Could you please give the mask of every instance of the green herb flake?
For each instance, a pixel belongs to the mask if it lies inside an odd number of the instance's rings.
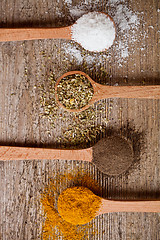
[[[57,92],[59,101],[68,109],[80,109],[87,105],[90,100],[92,99],[93,93],[94,92],[93,89],[92,85],[88,79],[84,76],[80,74],[72,74],[61,79],[61,80],[57,87]]]

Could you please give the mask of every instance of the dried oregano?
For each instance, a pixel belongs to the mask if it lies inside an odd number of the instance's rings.
[[[99,117],[103,120],[104,125],[106,125],[108,121],[106,118],[106,105],[104,101],[96,105],[96,110],[94,105],[84,111],[75,113],[74,112],[70,113],[59,107],[55,99],[55,88],[56,80],[54,74],[51,72],[44,84],[44,83],[39,85],[39,94],[41,110],[41,116],[49,120],[54,129],[58,123],[61,122],[61,135],[57,137],[56,142],[61,144],[61,147],[65,147],[70,146],[75,147],[79,146],[84,147],[92,142],[96,140],[97,135],[104,131],[105,127],[106,126],[98,125]]]
[[[57,87],[57,92],[59,101],[68,109],[80,109],[87,105],[90,100],[92,99],[93,93],[93,89],[92,85],[89,81],[84,75],[80,74],[72,74],[62,78]]]

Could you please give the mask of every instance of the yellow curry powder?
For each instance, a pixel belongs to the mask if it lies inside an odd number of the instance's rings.
[[[75,187],[69,188],[62,192],[59,197],[58,200],[58,210],[62,218],[68,222],[74,225],[83,224],[85,224],[91,221],[96,215],[96,213],[100,207],[101,202],[101,198],[97,196],[91,191],[87,188],[79,186],[80,187]]]
[[[41,199],[41,203],[44,214],[44,219],[42,231],[42,240],[58,240],[61,235],[64,240],[77,240],[92,239],[96,232],[93,226],[93,222],[83,225],[74,225],[66,221],[62,218],[58,212],[57,208],[57,204],[60,194],[60,190],[63,191],[69,187],[80,186],[78,185],[88,188],[96,194],[100,195],[101,190],[97,182],[93,179],[91,175],[85,173],[76,173],[67,173],[63,175],[56,175],[56,179],[50,179],[48,184],[42,194]],[[97,205],[97,201],[99,197],[97,197],[95,204]],[[86,205],[85,211],[89,211],[88,210]],[[91,209],[96,207],[92,205]],[[90,211],[88,216],[91,216]]]
[[[80,240],[83,238],[84,234],[77,231],[77,229],[70,224],[66,222],[61,218],[56,210],[53,206],[52,204],[52,200],[47,197],[42,200],[44,210],[47,215],[46,217],[45,224],[43,230],[43,239],[56,239],[58,238],[55,228],[56,226],[62,235],[63,235],[64,239],[72,240],[75,239]]]

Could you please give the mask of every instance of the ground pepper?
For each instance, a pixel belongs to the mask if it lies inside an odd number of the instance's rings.
[[[101,198],[97,196],[91,191],[87,188],[80,186],[79,187],[75,187],[66,189],[66,190],[61,193],[58,199],[58,210],[62,218],[64,219],[68,222],[74,225],[83,224],[85,224],[91,221],[96,215],[97,210],[100,208],[101,200]]]

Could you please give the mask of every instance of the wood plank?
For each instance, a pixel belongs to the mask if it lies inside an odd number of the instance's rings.
[[[97,116],[95,127],[99,124],[106,126],[106,133],[113,130],[134,141],[137,154],[137,160],[125,174],[117,177],[109,177],[101,173],[92,164],[72,161],[45,160],[27,161],[12,161],[0,162],[0,238],[4,240],[14,239],[18,240],[25,239],[40,239],[42,222],[41,210],[37,201],[41,191],[48,182],[49,177],[56,177],[60,172],[78,170],[93,173],[95,178],[102,185],[102,197],[107,198],[125,199],[160,198],[159,184],[160,178],[159,172],[160,160],[160,100],[120,99],[108,99],[99,102],[106,104],[106,110],[107,124],[103,120],[104,116],[97,114],[98,103],[94,105]],[[57,143],[57,138],[63,135],[63,128],[67,128],[73,115],[68,114],[68,119],[63,127],[60,115],[65,113],[59,109],[55,130],[47,119],[40,117],[41,109],[39,105],[39,91],[35,86],[41,83],[47,82],[46,76],[50,69],[54,69],[56,78],[60,77],[65,71],[76,70],[86,71],[86,68],[79,59],[72,56],[69,52],[70,48],[76,48],[78,54],[84,51],[77,45],[64,40],[37,40],[33,41],[0,43],[0,145],[9,145],[55,147]],[[138,18],[142,17],[140,25],[131,36],[118,31],[116,43],[106,56],[102,54],[93,55],[86,52],[82,56],[82,60],[92,56],[94,66],[88,61],[88,74],[99,83],[105,83],[111,85],[155,85],[160,83],[159,36],[160,19],[159,14],[160,4],[158,0],[123,1],[123,12],[126,8],[132,10]],[[1,0],[0,7],[0,17],[1,27],[54,27],[72,25],[77,18],[85,12],[93,10],[109,12],[113,16],[114,12],[121,3],[106,0],[102,1],[86,0],[87,4],[79,0],[73,1],[71,5],[67,0],[53,1],[39,1]],[[99,216],[93,222],[98,231],[94,239],[105,240],[117,239],[130,240],[160,240],[160,235],[159,231],[160,217],[158,213],[110,213]],[[101,71],[102,67],[112,76],[109,80],[107,77],[99,78],[96,74],[102,75]],[[117,52],[116,44],[124,46],[124,51]],[[128,58],[124,58],[124,53],[128,53]],[[44,51],[45,57],[40,53]],[[57,190],[62,191],[63,186]]]

